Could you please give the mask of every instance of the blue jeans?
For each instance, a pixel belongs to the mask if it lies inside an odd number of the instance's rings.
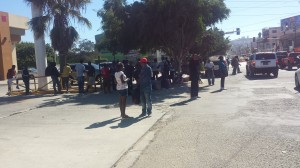
[[[61,92],[61,87],[60,82],[57,76],[51,76],[52,81],[53,85],[54,92],[56,95],[57,92],[57,90],[58,88],[58,92]],[[56,88],[57,85],[57,89]]]
[[[79,93],[84,93],[84,77],[78,77],[77,80],[78,81],[78,85]]]
[[[142,106],[142,113],[145,114],[146,114],[146,112],[149,114],[153,113],[152,112],[152,98],[151,100],[152,89],[150,88],[141,88],[140,91],[140,99]]]

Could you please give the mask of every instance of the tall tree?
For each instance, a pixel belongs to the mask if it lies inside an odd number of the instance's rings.
[[[53,48],[59,52],[61,71],[66,63],[66,59],[68,51],[72,46],[73,44],[79,37],[78,33],[71,23],[72,19],[78,20],[76,21],[81,24],[86,25],[91,29],[91,24],[88,19],[82,16],[81,12],[86,9],[86,5],[91,2],[88,0],[42,0],[44,1],[38,0],[25,0],[26,2],[31,3],[35,3],[39,7],[43,9],[44,15],[39,17],[33,18],[29,23],[31,27],[34,31],[37,36],[41,36],[45,32],[47,27],[51,27],[52,22],[52,27],[50,31],[50,36]]]
[[[126,0],[105,0],[104,5],[102,9],[98,11],[97,15],[102,18],[102,28],[104,31],[104,37],[102,41],[98,46],[98,49],[101,50],[105,49],[109,50],[113,55],[115,60],[115,56],[117,53],[122,51],[121,36],[122,30],[124,23],[125,12],[124,9],[126,2]]]
[[[224,38],[224,32],[215,27],[214,27],[207,30],[200,36],[198,36],[194,44],[190,50],[190,53],[201,53],[202,56],[206,57],[214,55],[225,55],[226,53],[230,48],[230,41],[228,38]]]
[[[146,32],[144,33],[149,45],[152,46],[161,46],[163,50],[169,53],[174,59],[176,64],[176,68],[180,70],[182,60],[185,59],[186,55],[190,50],[196,41],[197,37],[201,36],[206,31],[206,27],[214,24],[228,17],[229,11],[226,7],[225,3],[221,0],[187,0],[183,1],[175,0],[145,0],[147,11],[147,24],[144,29]]]

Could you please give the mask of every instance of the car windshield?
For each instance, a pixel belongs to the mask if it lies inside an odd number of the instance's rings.
[[[274,59],[276,58],[275,54],[269,53],[271,54],[257,54],[256,56],[256,60],[261,60]]]
[[[276,53],[277,57],[287,57],[287,52],[278,52]]]
[[[300,53],[296,52],[298,53],[290,53],[289,57],[290,55],[290,57],[294,57],[294,58],[298,56],[299,54],[300,56]]]

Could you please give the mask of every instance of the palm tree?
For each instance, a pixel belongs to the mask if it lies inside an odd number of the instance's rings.
[[[62,70],[66,63],[66,60],[69,49],[71,48],[73,44],[79,37],[78,33],[71,23],[72,20],[77,20],[77,22],[87,26],[91,29],[91,24],[88,19],[81,15],[81,11],[85,10],[88,3],[90,3],[90,0],[24,0],[28,3],[34,3],[37,7],[41,8],[44,14],[41,16],[33,18],[30,20],[29,24],[37,37],[42,36],[47,29],[50,28],[50,35],[52,46],[55,50],[59,52],[60,62],[60,70]],[[50,27],[52,22],[52,28]]]

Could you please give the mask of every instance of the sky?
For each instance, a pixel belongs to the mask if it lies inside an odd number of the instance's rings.
[[[229,32],[234,31],[239,27],[241,31],[240,35],[232,34],[228,34],[225,36],[232,40],[237,39],[243,37],[257,37],[259,32],[264,28],[269,27],[280,27],[280,20],[286,18],[298,15],[300,15],[300,0],[225,0],[226,5],[231,11],[229,17],[221,23],[214,25],[225,32]],[[102,8],[103,4],[103,0],[91,0],[92,3],[88,5],[86,11],[83,15],[89,19],[92,24],[92,29],[88,29],[87,27],[80,25],[74,24],[73,26],[76,28],[80,35],[80,39],[86,39],[90,40],[94,42],[94,36],[102,32],[100,20],[96,15],[96,11]],[[0,11],[6,12],[17,15],[25,16],[31,19],[31,8],[22,0],[0,0]],[[27,30],[26,35],[22,37],[22,41],[26,41],[33,42],[33,35],[31,30]],[[46,34],[46,43],[50,43],[49,34]],[[135,0],[127,0],[127,3],[131,4]]]

